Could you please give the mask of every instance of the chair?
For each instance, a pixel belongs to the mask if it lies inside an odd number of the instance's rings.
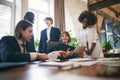
[[[58,41],[48,41],[47,44],[47,50],[49,50],[58,45],[59,44],[61,43]]]

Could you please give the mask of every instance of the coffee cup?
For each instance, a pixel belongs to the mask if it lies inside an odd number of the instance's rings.
[[[52,52],[53,53],[49,53],[48,56],[48,60],[52,61],[56,61],[58,56],[56,53]]]

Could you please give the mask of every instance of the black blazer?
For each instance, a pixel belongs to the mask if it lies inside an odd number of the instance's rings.
[[[41,38],[40,39],[38,52],[41,53],[46,53],[47,47],[47,28],[41,31]],[[60,30],[57,28],[52,27],[50,33],[50,41],[59,41],[60,35]]]
[[[61,43],[57,45],[56,46],[49,50],[47,50],[47,53],[49,53],[53,51],[58,51],[62,50],[63,51],[67,51],[69,48],[71,52],[72,51],[76,48],[75,47],[67,45],[63,43]]]
[[[30,61],[30,56],[29,52],[35,52],[35,49],[33,43],[29,42],[26,42],[26,49],[27,53],[21,53],[21,50],[19,45],[16,39],[15,38],[15,37],[10,36],[7,36],[3,37],[0,41],[0,61],[5,62],[19,62]]]

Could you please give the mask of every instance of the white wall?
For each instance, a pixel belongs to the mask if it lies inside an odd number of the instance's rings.
[[[21,0],[22,2],[21,1],[22,4],[21,9],[22,7],[21,14],[21,18],[23,19],[25,14],[28,10],[28,0]]]
[[[69,27],[73,27],[72,31],[73,30],[75,32],[79,31],[77,30],[82,28],[80,27],[82,26],[80,22],[79,24],[78,18],[81,12],[85,10],[87,10],[87,0],[65,0],[65,7],[66,21],[66,26]]]

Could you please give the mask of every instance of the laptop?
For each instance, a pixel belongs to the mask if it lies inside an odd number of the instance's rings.
[[[48,41],[47,44],[47,50],[49,50],[58,45],[59,44],[61,43],[58,41]]]
[[[28,64],[28,62],[2,62],[4,63],[0,63],[0,70],[12,68],[22,66]]]

